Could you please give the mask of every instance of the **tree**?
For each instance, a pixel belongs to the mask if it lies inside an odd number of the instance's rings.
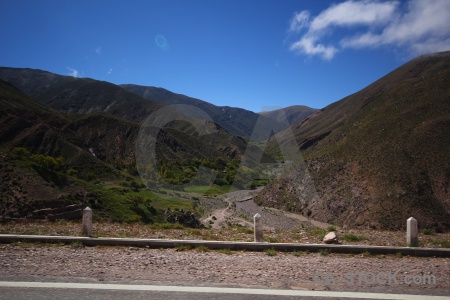
[[[21,147],[15,147],[11,152],[12,155],[20,159],[22,159],[26,158],[30,156],[30,152],[25,148]]]
[[[144,203],[144,197],[143,197],[139,195],[130,195],[129,198],[133,211],[137,212],[139,209],[139,205]]]

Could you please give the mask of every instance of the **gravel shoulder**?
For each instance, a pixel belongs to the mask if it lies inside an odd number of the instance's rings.
[[[278,253],[272,257],[263,252],[250,252],[236,251],[224,252],[195,249],[183,251],[179,249],[150,249],[119,247],[88,247],[29,244],[0,244],[0,278],[11,280],[38,280],[51,281],[57,278],[69,281],[140,283],[180,285],[194,285],[280,288],[285,289],[335,290],[423,294],[431,293],[445,295],[450,294],[450,258],[426,258],[387,256],[343,255],[334,254],[324,255],[316,253]],[[421,278],[434,278],[435,281],[406,284],[405,280],[406,276]],[[381,282],[371,283],[370,273],[376,275],[381,274]],[[354,273],[352,285],[344,277]],[[392,283],[387,283],[389,273],[396,276]],[[364,272],[364,276],[359,280],[356,272]],[[334,281],[326,281],[330,273],[334,277]]]

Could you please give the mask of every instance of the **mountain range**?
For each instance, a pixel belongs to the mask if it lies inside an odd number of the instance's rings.
[[[96,196],[92,185],[113,181],[136,181],[135,144],[141,125],[152,114],[165,106],[175,117],[187,114],[176,105],[187,104],[206,112],[210,119],[206,120],[194,112],[193,124],[208,124],[215,128],[215,134],[200,137],[192,126],[177,117],[160,131],[156,148],[160,174],[180,183],[190,179],[183,174],[197,172],[200,164],[220,171],[221,179],[216,184],[229,184],[241,158],[250,146],[255,154],[260,151],[266,160],[283,161],[283,149],[300,150],[301,157],[278,178],[270,181],[255,200],[259,205],[271,206],[303,214],[318,220],[342,226],[393,229],[404,229],[407,218],[414,216],[422,227],[432,227],[440,231],[450,229],[450,155],[450,51],[417,57],[360,91],[318,110],[300,105],[258,114],[240,108],[218,107],[206,102],[160,88],[128,84],[118,85],[86,78],[75,78],[32,69],[0,68],[0,147],[2,151],[0,166],[4,174],[0,187],[2,191],[2,216],[22,217],[39,208],[79,202],[84,192]],[[71,170],[71,176],[62,176],[59,171],[46,171],[34,161],[29,163],[16,161],[22,147],[31,153],[64,158],[66,171]],[[256,123],[260,131],[254,130]]]
[[[54,109],[70,113],[87,114],[97,112],[103,112],[130,121],[141,122],[155,110],[165,105],[184,104],[196,107],[207,113],[215,123],[234,135],[249,139],[253,133],[253,138],[258,139],[264,135],[254,131],[255,124],[260,117],[260,123],[265,125],[259,129],[263,132],[270,131],[279,132],[287,126],[265,116],[244,109],[231,107],[219,107],[204,101],[168,91],[162,88],[151,87],[128,84],[118,86],[107,82],[84,78],[76,78],[68,76],[63,76],[40,70],[11,68],[1,67],[0,72],[0,78],[10,83],[27,95],[39,102]],[[309,110],[305,107],[302,116],[307,116],[307,111],[315,112],[314,108]]]

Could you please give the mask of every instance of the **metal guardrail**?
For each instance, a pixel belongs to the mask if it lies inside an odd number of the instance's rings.
[[[28,242],[35,243],[62,243],[67,244],[76,243],[80,243],[86,246],[127,246],[151,248],[175,248],[181,246],[186,246],[197,247],[202,246],[214,250],[223,249],[236,250],[263,251],[267,249],[273,249],[277,251],[290,252],[298,251],[311,252],[317,252],[327,250],[331,253],[337,253],[360,254],[364,253],[377,254],[400,254],[405,256],[428,257],[450,257],[450,249],[436,248],[406,247],[375,246],[365,245],[346,245],[324,244],[306,244],[284,243],[246,242],[213,241],[203,240],[181,240],[159,239],[116,238],[100,238],[65,236],[50,236],[22,235],[0,234],[0,243]]]

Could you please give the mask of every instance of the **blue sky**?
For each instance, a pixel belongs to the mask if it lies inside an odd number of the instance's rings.
[[[373,0],[360,1],[226,0],[182,0],[137,1],[91,0],[0,0],[0,25],[2,29],[2,42],[0,48],[0,66],[37,68],[64,75],[93,78],[119,84],[129,83],[161,87],[222,106],[226,105],[245,108],[257,112],[268,108],[300,105],[321,108],[361,89],[416,56],[425,53],[450,50],[450,0],[377,1]]]

